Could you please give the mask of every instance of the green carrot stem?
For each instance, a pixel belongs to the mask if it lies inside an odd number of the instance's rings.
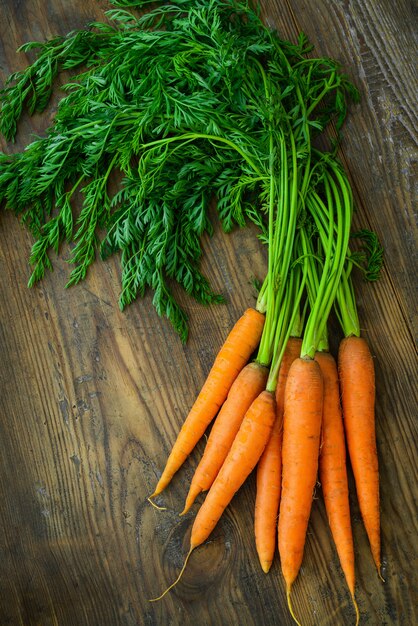
[[[295,307],[294,314],[292,318],[292,324],[290,330],[290,337],[297,337],[297,338],[301,337],[303,330],[304,320],[306,311],[306,307],[304,307],[301,313],[300,301],[299,306]]]
[[[225,137],[197,132],[189,132],[178,136],[174,136],[166,138],[158,139],[154,141],[147,142],[146,144],[141,145],[141,151],[156,146],[163,144],[169,144],[178,141],[188,141],[186,142],[202,139],[208,140],[213,143],[219,143],[224,144],[238,152],[240,155],[260,177],[264,174],[253,159],[233,141]]]
[[[269,375],[266,386],[267,391],[274,392],[276,388],[280,366],[282,361],[285,349],[290,336],[295,336],[299,337],[301,334],[301,325],[303,318],[300,313],[300,304],[305,288],[307,272],[307,259],[303,258],[303,271],[300,270],[299,264],[295,264],[289,276],[289,288],[286,293],[281,312],[276,329],[273,353]]]
[[[336,301],[336,312],[345,337],[351,336],[355,336],[359,337],[361,333],[359,320],[354,291],[352,280],[348,270],[344,270],[342,274],[341,281],[337,292]]]
[[[274,255],[275,217],[276,195],[275,166],[275,151],[273,131],[273,120],[270,112],[269,122],[270,126],[269,141],[269,179],[270,183],[269,190],[268,225],[268,266],[267,277],[263,286],[265,290],[263,294],[263,298],[267,298],[266,307],[266,318],[258,353],[257,360],[264,365],[269,365],[271,358],[271,352],[269,348],[270,338],[276,322],[275,274],[275,265],[276,263]],[[260,63],[259,65],[263,80],[266,101],[270,100],[270,88],[264,71]],[[283,167],[283,161],[279,164]]]
[[[316,206],[328,215],[328,225],[326,233],[322,232],[320,237],[324,250],[324,266],[315,301],[310,313],[306,326],[300,355],[305,358],[313,358],[323,335],[330,311],[335,300],[348,249],[352,211],[352,196],[348,181],[332,158],[328,157],[325,162],[323,183],[326,197],[326,204],[316,197]],[[334,219],[335,212],[337,228],[335,238]]]
[[[273,251],[274,223],[275,189],[275,184],[273,171],[274,165],[271,158],[270,169],[271,169],[270,182],[269,205],[269,221],[268,258],[268,270],[266,283],[267,301],[266,317],[257,357],[257,361],[264,365],[269,365],[271,359],[270,340],[276,321],[276,311],[277,301],[275,291],[275,276],[274,269],[275,261]]]
[[[312,238],[308,236],[305,229],[301,227],[300,232],[300,241],[302,252],[307,263],[307,285],[308,301],[312,309],[314,307],[318,292],[320,281],[319,276],[318,265],[321,264],[321,272],[322,270],[322,259],[317,255],[314,252],[312,244]],[[318,351],[328,351],[328,336],[326,325],[322,336],[318,342]]]
[[[273,223],[274,198],[276,194],[275,183],[271,182],[269,213],[269,255],[268,294],[266,321],[257,356],[257,360],[262,363],[270,363],[272,356],[272,352],[279,311],[284,299],[287,287],[287,282],[293,250],[299,204],[298,183],[299,182],[296,146],[293,133],[289,132],[289,136],[291,148],[290,157],[291,170],[290,191],[289,187],[289,173],[288,156],[284,137],[281,133],[280,164],[280,182],[279,199],[276,211],[276,218]],[[275,163],[271,162],[271,177],[274,181],[273,171]]]

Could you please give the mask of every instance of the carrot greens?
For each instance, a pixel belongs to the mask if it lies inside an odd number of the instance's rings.
[[[173,286],[177,283],[192,297],[204,304],[224,301],[200,271],[202,234],[212,235],[214,224],[210,209],[213,199],[222,228],[227,232],[252,221],[259,227],[261,240],[268,241],[268,199],[273,189],[282,236],[275,241],[282,266],[282,291],[290,262],[291,244],[286,238],[286,219],[290,229],[296,229],[296,213],[281,212],[280,208],[297,192],[305,196],[310,185],[311,140],[334,120],[340,126],[346,114],[348,100],[357,100],[357,92],[333,59],[308,57],[311,47],[303,34],[295,44],[284,40],[263,24],[257,10],[241,0],[179,1],[172,4],[114,0],[106,21],[44,42],[28,42],[20,50],[33,53],[36,59],[25,70],[11,74],[0,94],[0,131],[9,142],[14,139],[22,112],[45,112],[59,72],[68,71],[73,75],[62,88],[63,94],[48,130],[18,153],[0,153],[0,202],[13,212],[30,228],[35,240],[30,257],[32,272],[28,285],[36,284],[52,266],[52,253],[59,254],[65,239],[71,247],[69,286],[82,281],[96,258],[119,254],[121,266],[120,308],[125,307],[150,289],[154,292],[153,302],[159,314],[168,318],[184,341],[187,337],[188,320]],[[285,184],[287,174],[294,178]]]

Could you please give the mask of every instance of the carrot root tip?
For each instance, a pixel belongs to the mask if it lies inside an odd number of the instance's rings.
[[[153,503],[152,497],[153,498],[155,494],[151,494],[147,499],[148,501],[155,509],[160,510],[168,510],[166,509],[168,508],[157,505],[154,501]]]
[[[293,619],[298,626],[301,626],[300,622],[299,622],[294,613],[291,601],[291,585],[288,585],[286,589],[287,604],[288,604],[289,611]]]
[[[197,493],[189,493],[188,497],[186,498],[185,505],[183,511],[178,515],[183,515],[187,513],[190,509],[194,503],[195,499],[199,492],[195,492]]]
[[[385,583],[386,582],[382,575],[381,571],[381,567],[379,564],[378,570],[377,568],[379,578],[380,578],[383,583]]]
[[[164,592],[159,596],[155,598],[149,599],[150,602],[155,602],[161,600],[180,580],[185,570],[187,563],[192,552],[195,546],[191,546],[188,553],[187,554],[185,560],[178,576],[174,582],[166,588]]]
[[[272,561],[262,560],[264,561],[260,561],[260,562],[263,572],[267,574],[269,571],[271,567],[272,563]]]
[[[354,593],[352,596],[352,600],[355,611],[356,617],[356,621],[355,626],[358,626],[360,618],[360,615],[358,606],[354,596]]]

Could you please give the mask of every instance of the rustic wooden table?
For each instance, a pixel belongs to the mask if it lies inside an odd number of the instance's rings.
[[[167,322],[157,317],[148,295],[122,313],[118,310],[119,271],[117,258],[94,266],[84,283],[67,291],[68,265],[60,258],[50,274],[32,290],[26,288],[31,237],[11,213],[0,212],[1,327],[0,410],[0,625],[50,626],[217,625],[291,625],[278,561],[266,577],[258,566],[253,537],[254,476],[240,490],[208,542],[194,553],[178,587],[157,604],[147,602],[175,578],[183,560],[194,511],[179,519],[178,513],[203,444],[185,465],[163,497],[167,511],[156,511],[147,501],[176,434],[229,328],[244,308],[254,302],[250,276],[263,276],[266,259],[250,228],[225,236],[218,228],[206,247],[204,270],[227,298],[227,305],[204,308],[182,297],[191,319],[189,342],[183,347]],[[417,534],[416,325],[416,226],[413,209],[417,79],[414,70],[413,6],[409,1],[263,0],[262,9],[265,21],[291,40],[303,29],[319,51],[338,59],[362,93],[362,102],[349,113],[341,155],[352,179],[358,208],[355,223],[376,230],[385,248],[385,266],[379,284],[356,284],[362,326],[375,356],[377,379],[377,433],[381,480],[382,547],[384,584],[376,576],[354,494],[351,498],[361,623],[370,625],[417,624]],[[303,566],[293,592],[295,610],[304,625],[354,624],[354,614],[327,525],[320,489],[313,507]],[[68,32],[104,15],[106,1],[82,0],[19,1],[3,0],[0,4],[0,79],[26,65],[26,56],[15,51],[22,43]],[[2,143],[3,150],[22,149],[33,132],[43,132],[45,117],[23,118],[14,148]]]

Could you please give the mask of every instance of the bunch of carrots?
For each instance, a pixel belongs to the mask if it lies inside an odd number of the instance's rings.
[[[375,433],[373,360],[366,342],[361,336],[351,274],[359,259],[349,248],[353,202],[351,188],[343,169],[332,154],[312,150],[305,169],[298,167],[295,144],[288,138],[280,137],[279,176],[274,175],[268,205],[268,270],[255,307],[247,309],[229,333],[195,402],[180,431],[151,499],[162,493],[215,418],[202,458],[193,476],[182,513],[188,511],[200,492],[208,492],[197,514],[191,531],[190,548],[179,576],[163,595],[177,583],[193,550],[207,539],[236,492],[256,467],[255,540],[262,570],[268,573],[278,547],[290,612],[298,624],[291,602],[291,589],[302,563],[306,535],[316,482],[321,482],[330,527],[358,620],[359,614],[355,598],[354,552],[350,515],[346,460],[347,445],[355,480],[359,504],[376,566],[380,576],[379,487]],[[333,309],[345,335],[340,345],[337,363],[329,351],[327,325]],[[364,232],[375,259],[379,265],[381,252],[373,234]]]
[[[331,530],[359,622],[359,614],[355,598],[354,550],[350,518],[346,461],[346,445],[354,474],[360,508],[376,566],[380,576],[379,484],[375,434],[373,361],[367,343],[361,335],[352,278],[353,267],[361,267],[367,279],[376,279],[381,263],[382,251],[374,234],[364,230],[360,233],[369,254],[365,256],[350,249],[353,206],[353,194],[348,178],[334,151],[318,150],[312,140],[337,116],[337,129],[345,117],[344,97],[353,91],[346,78],[335,70],[324,74],[322,60],[299,60],[295,65],[277,48],[287,87],[282,89],[275,75],[257,59],[253,60],[264,92],[259,98],[264,120],[258,132],[263,148],[255,157],[254,147],[239,150],[245,161],[242,170],[260,192],[258,199],[265,209],[265,229],[261,235],[268,248],[267,271],[254,308],[249,308],[235,324],[219,352],[207,378],[178,435],[150,501],[161,494],[214,420],[204,453],[191,482],[182,513],[186,513],[201,492],[207,492],[191,530],[190,547],[179,577],[162,595],[178,582],[194,549],[206,541],[235,494],[255,468],[257,475],[254,527],[256,547],[263,572],[268,572],[278,549],[290,613],[297,623],[291,602],[291,589],[301,567],[315,484],[321,482]],[[329,317],[333,311],[343,332],[337,363],[329,352],[328,335]],[[218,139],[211,137],[212,148]],[[253,115],[243,110],[240,115]]]
[[[25,101],[31,109],[45,107],[56,71],[86,63],[90,70],[68,86],[71,94],[61,104],[49,135],[12,159],[3,155],[2,197],[36,232],[34,280],[51,265],[46,251],[73,234],[72,194],[84,180],[85,203],[77,222],[74,283],[83,277],[94,256],[96,227],[110,227],[103,251],[123,250],[125,303],[151,285],[157,310],[167,315],[184,336],[184,315],[167,293],[164,272],[202,302],[216,301],[195,267],[201,251],[195,243],[202,232],[209,231],[206,211],[211,195],[216,195],[224,230],[252,218],[268,248],[268,267],[255,307],[246,310],[229,334],[179,434],[151,498],[161,494],[215,419],[205,450],[191,483],[182,513],[188,511],[201,492],[208,492],[193,525],[189,550],[180,577],[193,550],[207,539],[234,495],[256,467],[255,539],[262,570],[269,572],[277,546],[292,617],[291,589],[300,569],[315,485],[321,482],[331,530],[356,611],[353,541],[350,520],[346,460],[347,445],[362,515],[376,566],[380,576],[379,490],[375,432],[373,359],[361,334],[352,279],[352,269],[358,265],[369,279],[377,278],[382,252],[373,232],[360,232],[369,253],[365,258],[350,249],[353,198],[349,181],[334,152],[321,151],[312,144],[332,123],[337,135],[346,116],[348,100],[357,100],[357,91],[332,59],[308,57],[312,49],[302,34],[294,46],[264,26],[251,1],[225,0],[163,2],[137,20],[125,8],[145,8],[150,0],[111,0],[119,9],[108,14],[120,23],[118,27],[100,25],[46,45],[28,44],[26,49],[41,48],[38,59],[26,72],[12,75],[17,84],[2,91],[2,132],[12,136]],[[329,351],[328,329],[331,312],[335,314],[343,332],[337,364]],[[107,180],[115,167],[126,177],[122,191],[109,199]],[[155,78],[157,88],[150,90],[150,76]],[[169,262],[166,250],[176,246]],[[138,65],[138,50],[145,60]],[[121,72],[114,72],[120,58]]]

